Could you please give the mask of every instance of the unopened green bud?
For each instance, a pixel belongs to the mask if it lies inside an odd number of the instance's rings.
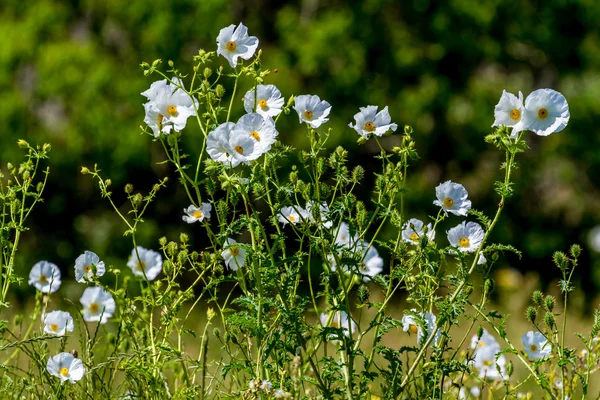
[[[581,247],[577,244],[575,244],[571,246],[570,251],[571,255],[573,258],[577,258],[580,256],[581,252]]]
[[[164,237],[159,238],[159,245],[160,243],[161,247],[163,247],[167,244],[167,238],[163,236]]]
[[[490,293],[493,287],[493,281],[490,279],[486,279],[484,283],[484,293]]]
[[[168,60],[168,63],[169,67],[173,68],[174,66],[174,62],[172,60]]]
[[[89,173],[90,172],[88,168],[86,167],[82,167],[81,170],[81,174],[85,175]]]
[[[15,167],[11,164],[13,163],[8,162],[7,165],[7,169],[9,170],[11,170]]]
[[[526,309],[526,317],[529,322],[534,323],[537,317],[537,311],[534,307],[530,306]]]
[[[159,184],[155,184],[154,183],[153,188],[152,190],[156,192],[157,191],[160,189],[160,185]]]
[[[407,135],[412,135],[412,134],[414,131],[412,127],[408,125],[405,125],[404,128],[404,134]]]
[[[476,333],[477,335],[477,337],[479,340],[482,336],[484,332],[484,328],[481,326],[480,325],[477,329]]]
[[[364,178],[364,174],[365,172],[364,168],[360,166],[356,166],[352,171],[352,180],[354,183],[358,183]]]
[[[225,94],[225,88],[220,84],[219,83],[216,87],[215,92],[217,97],[222,98]]]
[[[509,361],[509,364],[507,366],[507,370],[506,370],[509,377],[513,375],[514,369],[514,367],[512,361]]]
[[[199,256],[199,253],[197,251],[193,251],[190,255],[190,256],[192,260],[193,261],[197,261]]]
[[[180,242],[183,243],[187,243],[189,240],[189,235],[185,233],[181,233],[180,236]]]
[[[567,268],[568,264],[568,260],[567,256],[563,253],[559,251],[558,251],[554,253],[553,258],[554,261],[556,265],[559,269],[564,270]]]
[[[365,144],[367,141],[367,139],[361,136],[361,137],[358,138],[357,143],[360,145]]]
[[[154,60],[152,64],[152,68],[155,68],[159,66],[157,65],[160,65],[162,61],[161,59],[158,59]]]
[[[174,242],[169,242],[167,249],[167,253],[168,252],[170,256],[174,256],[177,251],[178,247],[178,244]]]
[[[22,148],[28,148],[29,146],[28,142],[24,141],[26,140],[20,139],[17,142],[18,146]]]
[[[545,299],[545,303],[546,309],[550,312],[552,312],[555,305],[555,298],[552,296],[548,295]]]
[[[129,184],[126,184],[124,189],[125,193],[130,194],[133,192],[134,188],[132,184],[128,183]]]
[[[47,143],[45,143],[42,148],[43,151],[45,152],[49,152],[51,149],[51,145]]]
[[[15,316],[13,321],[15,326],[19,326],[23,320],[23,316],[19,314],[15,315]]]
[[[28,180],[30,177],[30,172],[27,170],[25,170],[22,174],[22,176],[24,180]]]
[[[215,327],[213,331],[213,335],[217,338],[221,337],[220,336],[220,332],[219,328],[217,328]]]
[[[363,284],[364,285],[359,286],[358,290],[357,291],[357,297],[360,305],[361,304],[362,305],[367,303],[369,299],[370,294],[367,286]]]
[[[555,324],[555,318],[554,314],[550,313],[546,313],[544,317],[544,322],[549,328],[553,328]]]
[[[543,293],[540,291],[534,291],[532,295],[532,300],[535,305],[540,306],[542,305],[543,301]]]
[[[212,69],[211,69],[208,67],[206,67],[203,72],[204,77],[208,79],[212,74]]]
[[[42,182],[38,182],[37,187],[36,185],[36,190],[38,193],[41,192],[44,186]]]
[[[104,183],[105,185],[105,187],[109,187],[112,183],[111,179],[106,179]]]
[[[139,193],[138,193],[134,195],[132,199],[132,202],[135,207],[139,206],[142,202],[143,200],[143,196]]]

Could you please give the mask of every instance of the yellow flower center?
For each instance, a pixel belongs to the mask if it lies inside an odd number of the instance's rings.
[[[89,273],[91,269],[91,266],[89,265],[85,265],[87,266],[84,266],[83,270],[85,273]]]
[[[487,344],[483,341],[480,341],[478,345],[478,347],[485,347],[486,345]]]
[[[313,118],[313,112],[310,110],[306,110],[304,113],[304,115],[305,119],[310,120]]]
[[[548,112],[547,109],[543,108],[542,108],[538,110],[538,116],[540,119],[544,119],[548,116]]]
[[[232,248],[231,250],[231,254],[234,256],[238,256],[239,252],[239,249],[237,248]]]
[[[250,137],[254,138],[255,140],[260,141],[261,139],[260,135],[257,131],[253,131],[250,135]]]
[[[453,206],[454,202],[454,200],[452,198],[448,197],[446,197],[443,201],[444,206],[448,208]]]
[[[47,276],[43,275],[42,274],[39,278],[39,282],[42,283],[46,283],[48,280]]]
[[[409,327],[409,332],[413,334],[417,334],[418,332],[418,327],[416,325],[412,324]]]
[[[531,351],[533,352],[537,352],[538,350],[538,346],[536,344],[532,344],[530,347]]]
[[[460,247],[468,247],[470,243],[468,238],[464,237],[460,239],[459,243]]]
[[[51,330],[55,332],[57,332],[59,328],[57,324],[51,324],[50,327]]]
[[[372,122],[366,122],[364,126],[364,130],[366,130],[368,132],[372,132],[376,130],[376,127],[374,123]]]
[[[267,101],[263,99],[264,100],[259,100],[258,104],[261,109],[265,110],[267,107]]]
[[[202,211],[198,210],[194,212],[193,215],[194,218],[198,219],[202,218],[203,214]]]
[[[65,377],[68,376],[69,372],[68,368],[63,367],[62,369],[61,367],[60,374]]]
[[[96,303],[91,303],[89,306],[90,311],[93,313],[97,313],[99,310],[99,305]]]
[[[513,109],[510,113],[511,120],[512,119],[516,121],[519,120],[521,116],[521,112],[517,109]]]
[[[417,233],[413,233],[412,235],[411,233],[410,239],[413,241],[417,241],[419,239],[419,235]]]
[[[162,114],[158,114],[157,118],[159,126],[160,125],[162,125],[162,120],[163,122],[164,116]]]
[[[237,44],[233,41],[229,41],[226,45],[227,50],[231,51],[232,52],[236,50],[237,46]]]
[[[234,150],[238,152],[239,154],[243,154],[244,150],[245,149],[241,146],[238,145],[234,147]]]
[[[490,367],[492,365],[492,361],[490,360],[487,360],[483,361],[483,364],[488,367]]]
[[[334,321],[331,322],[331,327],[334,328],[338,328],[339,326],[338,322],[334,320]]]
[[[288,218],[291,222],[295,221],[295,217],[292,215],[291,214]]]
[[[140,271],[146,270],[145,269],[146,267],[144,262],[138,262],[136,265],[136,269]]]
[[[176,116],[178,112],[177,109],[178,108],[174,105],[170,105],[169,107],[168,105],[167,112],[172,116]]]

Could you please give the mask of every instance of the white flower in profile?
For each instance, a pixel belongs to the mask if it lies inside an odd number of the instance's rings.
[[[552,352],[552,348],[551,344],[543,334],[539,332],[530,331],[523,335],[522,339],[522,343],[529,358],[533,360],[549,356]]]
[[[446,181],[436,187],[436,194],[437,200],[433,201],[434,205],[440,206],[446,213],[449,212],[458,216],[466,216],[469,209],[471,209],[471,201],[467,199],[468,193],[463,185],[450,181]]]
[[[414,245],[419,245],[421,238],[425,235],[429,241],[433,241],[435,238],[435,232],[432,228],[432,224],[430,223],[425,227],[423,222],[420,219],[413,218],[408,220],[403,227],[402,233],[402,240],[407,243]]]
[[[211,216],[210,212],[211,212],[213,206],[209,203],[202,203],[200,208],[193,205],[188,206],[188,208],[183,210],[186,215],[182,216],[183,221],[188,222],[186,223],[191,224],[198,221],[202,222],[205,218],[210,220]]]
[[[48,334],[60,336],[64,336],[68,332],[72,332],[74,329],[74,323],[72,318],[69,312],[61,311],[53,311],[43,315],[42,319],[44,326],[44,332]]]
[[[221,256],[224,258],[226,266],[231,270],[235,271],[244,266],[246,250],[243,248],[234,246],[239,243],[233,239],[228,238],[223,245],[224,250],[221,252]]]
[[[492,126],[493,127],[504,125],[512,128],[511,138],[515,138],[519,132],[526,129],[523,119],[524,109],[522,92],[519,92],[519,97],[516,96],[503,90],[499,103],[495,106],[494,113],[495,120]]]
[[[353,319],[348,317],[347,313],[343,311],[336,311],[328,326],[327,322],[329,318],[329,314],[320,314],[320,320],[322,327],[328,327],[342,329],[345,336],[349,337],[353,334],[357,332],[357,326]],[[336,335],[330,335],[329,340],[335,339]]]
[[[320,204],[314,201],[308,201],[306,205],[306,210],[308,219],[312,223],[317,223],[318,221],[314,218],[313,214],[316,208],[318,209],[319,219],[322,223],[322,226],[326,229],[332,228],[333,222],[327,218],[327,214],[330,212],[329,208],[325,202],[323,202]]]
[[[54,264],[47,261],[40,261],[33,266],[30,272],[28,283],[43,293],[51,293],[55,292],[60,288],[61,282],[61,273],[58,267]]]
[[[483,230],[480,225],[474,222],[468,222],[464,221],[460,224],[450,229],[447,233],[449,242],[452,246],[457,247],[459,251],[470,253],[475,252],[479,247],[485,235]]]
[[[562,131],[568,124],[570,117],[569,106],[564,96],[560,93],[551,89],[538,89],[533,92],[526,98],[525,102],[524,123],[526,128],[541,136],[546,136],[552,133]]]
[[[436,327],[436,316],[429,312],[423,313],[419,312],[415,309],[410,309],[411,312],[403,315],[402,321],[403,331],[412,334],[417,334],[417,342],[419,346],[425,343],[431,336]],[[441,334],[440,330],[438,330],[432,343],[436,345],[440,338]],[[422,327],[419,322],[419,318],[422,318],[426,328],[427,334],[426,338]]]
[[[232,159],[232,154],[234,150],[229,146],[229,138],[232,130],[235,126],[235,124],[231,122],[226,122],[218,126],[207,135],[206,150],[212,160],[223,163],[228,166],[236,166],[240,163]]]
[[[487,378],[492,380],[501,379],[509,379],[505,369],[506,363],[506,359],[503,354],[499,356],[496,361],[496,355],[501,351],[499,345],[494,346],[485,346],[476,350],[474,360],[470,362],[479,370],[479,378],[483,379]]]
[[[278,215],[278,221],[283,224],[283,227],[289,223],[296,225],[302,221],[306,218],[307,214],[306,210],[298,206],[286,206],[288,207],[283,207]]]
[[[179,132],[185,128],[187,120],[190,116],[195,115],[195,110],[198,106],[198,102],[182,90],[175,85],[170,83],[166,79],[152,84],[150,89],[141,94],[146,96],[150,101],[144,105],[146,113],[144,121],[153,131],[155,137],[159,137],[160,133],[166,134],[170,134],[172,130]],[[181,81],[174,77],[173,82],[177,84],[182,85]]]
[[[259,42],[258,38],[254,36],[249,36],[247,27],[240,23],[237,27],[233,24],[225,28],[221,29],[217,38],[217,54],[226,58],[233,69],[238,65],[238,57],[246,60],[250,59],[254,54],[258,46]]]
[[[62,352],[55,356],[49,358],[46,369],[53,376],[60,378],[61,384],[68,381],[74,384],[82,378],[86,371],[81,360],[66,352]]]
[[[162,270],[162,257],[158,252],[144,248],[140,246],[138,246],[132,250],[131,256],[126,265],[131,268],[134,275],[143,277],[150,281],[154,280],[159,275]]]
[[[282,108],[284,104],[284,99],[280,91],[273,84],[265,85],[260,84],[256,86],[256,93],[254,89],[252,89],[247,92],[244,97],[244,108],[247,113],[257,113],[264,117],[274,117],[278,115],[282,112]]]
[[[328,121],[327,117],[331,110],[331,105],[325,100],[321,101],[318,95],[299,95],[294,100],[294,108],[298,115],[300,123],[307,123],[311,128],[315,129]]]
[[[77,257],[75,264],[75,275],[76,281],[80,283],[84,283],[87,281],[92,281],[94,276],[99,277],[104,275],[106,269],[103,261],[100,261],[99,257],[95,253],[86,250],[84,253]]]
[[[359,265],[359,269],[363,276],[363,281],[368,281],[379,274],[383,271],[384,261],[379,255],[378,251],[373,245],[369,246],[369,242],[363,241],[360,250],[362,250],[362,254],[363,254],[361,263]]]
[[[360,112],[354,115],[355,124],[350,123],[349,126],[355,130],[361,136],[365,138],[372,134],[380,137],[388,131],[396,131],[397,127],[397,124],[391,122],[391,118],[387,106],[383,108],[380,112],[377,112],[379,106],[374,106],[370,105],[370,106],[360,108]]]
[[[482,348],[488,346],[497,346],[499,350],[500,347],[494,336],[490,334],[485,328],[480,338],[476,334],[472,337],[470,345],[471,349],[475,349]]]
[[[116,310],[116,305],[112,295],[100,287],[89,287],[84,290],[80,302],[83,306],[83,317],[86,322],[100,322],[100,324],[106,323]]]
[[[244,115],[240,118],[232,130],[231,134],[237,136],[248,138],[253,142],[253,146],[249,151],[254,154],[250,155],[246,155],[246,159],[253,160],[258,158],[263,154],[269,151],[271,147],[277,140],[278,133],[275,126],[274,120],[270,117],[263,118],[259,113],[252,113]],[[233,150],[237,150],[235,146]]]

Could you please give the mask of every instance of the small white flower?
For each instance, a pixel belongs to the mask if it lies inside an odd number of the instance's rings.
[[[501,98],[499,102],[495,107],[494,114],[495,120],[492,127],[503,125],[508,127],[512,127],[511,138],[515,138],[519,132],[526,129],[523,119],[524,110],[523,99],[523,95],[520,91],[518,99],[514,94],[503,91]]]
[[[60,378],[61,384],[68,380],[73,384],[81,379],[86,371],[81,360],[69,353],[63,352],[55,356],[49,358],[46,370],[52,375]]]
[[[278,216],[278,221],[284,225],[284,226],[288,223],[295,225],[304,220],[307,216],[307,212],[303,208],[296,206],[288,206],[282,208]]]
[[[238,57],[246,60],[250,59],[254,54],[258,46],[259,42],[258,38],[254,36],[249,36],[247,27],[240,23],[237,27],[233,24],[225,28],[221,29],[217,39],[217,54],[226,58],[229,62],[232,68],[236,67],[238,63]]]
[[[325,202],[318,204],[314,201],[308,201],[306,205],[306,209],[308,218],[311,223],[315,223],[319,222],[313,217],[314,212],[312,211],[317,208],[318,208],[320,216],[320,221],[322,222],[322,226],[326,229],[332,228],[333,222],[327,218],[327,214],[330,212],[329,208]]]
[[[480,348],[475,352],[475,356],[472,362],[479,371],[479,378],[482,379],[486,378],[494,380],[497,379],[507,379],[508,377],[505,370],[506,362],[504,355],[500,355],[496,362],[496,356],[500,351],[500,346],[486,346],[481,348]],[[499,367],[500,371],[497,371]]]
[[[90,251],[86,251],[76,258],[75,265],[75,273],[76,281],[80,283],[84,283],[87,281],[92,281],[94,276],[99,277],[104,275],[105,271],[105,266],[104,262],[100,261],[99,257],[94,253]]]
[[[134,275],[143,277],[150,281],[154,280],[159,275],[162,270],[162,256],[156,251],[146,249],[140,246],[138,246],[132,250],[131,256],[127,264],[131,269]]]
[[[546,136],[552,133],[562,131],[568,124],[570,117],[569,106],[564,96],[560,93],[551,89],[538,89],[530,94],[525,101],[524,123],[526,128],[541,136]]]
[[[336,239],[336,244],[346,247],[352,247],[357,241],[357,234],[353,237],[350,236],[350,232],[349,227],[345,222],[342,222],[337,232]]]
[[[356,257],[360,256],[361,257],[358,264],[358,270],[363,276],[363,281],[368,281],[382,272],[384,263],[383,259],[379,255],[377,249],[372,244],[370,247],[367,241],[356,242],[356,245],[349,245],[348,248],[352,250]],[[331,263],[331,268],[334,272],[337,267],[336,261],[334,255],[329,255],[328,259]],[[348,265],[342,265],[342,269],[347,273],[350,273],[351,269]]]
[[[60,336],[64,336],[68,332],[72,332],[74,329],[74,323],[72,318],[69,312],[61,311],[53,311],[44,315],[42,319],[44,326],[44,332],[48,334]]]
[[[402,238],[404,242],[415,245],[419,244],[421,239],[425,234],[429,241],[433,241],[435,238],[435,232],[432,228],[432,224],[430,222],[426,227],[426,234],[424,231],[424,224],[420,219],[412,218],[406,222],[403,228],[402,234]]]
[[[449,212],[458,216],[466,216],[469,209],[471,209],[471,201],[467,199],[468,193],[463,185],[449,181],[446,181],[436,187],[436,194],[437,200],[433,201],[434,205],[440,206],[446,213]]]
[[[480,338],[476,335],[473,335],[470,345],[471,349],[475,349],[482,348],[488,346],[493,346],[500,347],[494,336],[488,333],[488,331],[484,329],[481,337]]]
[[[211,216],[210,213],[212,209],[212,205],[208,203],[202,203],[200,208],[193,205],[191,205],[186,209],[183,210],[186,215],[182,216],[183,221],[187,222],[187,223],[191,224],[198,221],[202,222],[205,218],[210,220]]]
[[[277,399],[284,398],[288,395],[287,394],[284,390],[280,389],[276,389],[273,394],[273,397]]]
[[[252,154],[246,155],[246,159],[253,160],[258,158],[263,154],[269,151],[271,147],[277,140],[278,133],[276,129],[275,124],[272,118],[267,116],[266,118],[257,113],[251,113],[243,116],[239,119],[232,131],[231,135],[249,138],[253,143],[253,147],[249,150]],[[236,147],[231,146],[236,150]]]
[[[326,324],[329,318],[328,314],[320,314],[320,320],[322,327],[341,328],[345,336],[349,337],[357,332],[357,325],[352,319],[348,317],[347,313],[343,311],[336,311],[329,325]],[[330,341],[336,336],[334,335],[330,335]]]
[[[244,262],[246,251],[243,247],[233,247],[239,243],[229,237],[223,245],[224,250],[221,252],[221,256],[224,258],[226,266],[230,269],[234,271],[244,266]]]
[[[327,117],[331,110],[331,105],[325,100],[321,101],[318,95],[299,95],[294,100],[294,108],[298,115],[300,123],[307,123],[311,128],[315,129],[328,121]]]
[[[146,113],[144,121],[153,131],[155,137],[159,137],[160,133],[170,134],[172,130],[178,132],[184,129],[188,118],[196,113],[195,109],[198,107],[198,102],[182,90],[175,85],[170,83],[166,79],[152,84],[150,89],[141,94],[146,96],[150,101],[144,105]],[[181,81],[175,78],[173,82],[182,85]]]
[[[263,380],[260,385],[259,388],[261,390],[266,392],[270,392],[272,388],[272,385],[270,381],[268,380]]]
[[[360,108],[360,112],[354,115],[355,124],[350,123],[349,126],[355,130],[362,137],[367,138],[370,133],[380,137],[385,133],[390,130],[395,132],[398,126],[394,123],[391,123],[391,118],[387,106],[377,113],[378,106],[369,106]]]
[[[522,343],[529,358],[533,360],[549,356],[552,351],[552,347],[550,343],[547,339],[543,334],[539,332],[530,331],[523,335],[522,339]]]
[[[249,90],[244,97],[244,108],[247,113],[257,113],[264,117],[274,117],[278,115],[282,112],[282,108],[284,104],[284,99],[280,91],[273,84],[265,85],[259,84],[256,88],[256,94],[254,89]],[[255,99],[257,103],[255,107]]]
[[[61,284],[61,273],[58,267],[54,264],[47,261],[40,261],[33,266],[30,272],[28,283],[43,293],[52,293],[57,291]]]
[[[83,315],[84,320],[88,322],[100,322],[100,324],[106,323],[116,310],[116,305],[112,295],[100,287],[87,287],[83,293],[80,302],[84,306]]]
[[[412,314],[404,314],[402,319],[403,331],[412,334],[417,334],[417,341],[418,345],[424,344],[431,336],[436,327],[436,316],[430,312],[426,312],[425,314],[419,312],[415,309],[411,309]],[[427,337],[426,337],[415,315],[420,316],[424,320],[427,331]],[[436,345],[439,340],[442,333],[438,330],[432,343]]]
[[[470,253],[477,251],[485,235],[483,230],[480,225],[474,222],[469,222],[463,221],[461,224],[454,227],[447,232],[448,239],[451,245],[458,248],[458,251]]]

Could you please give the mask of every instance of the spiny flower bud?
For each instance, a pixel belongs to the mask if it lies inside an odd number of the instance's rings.
[[[534,304],[538,306],[541,306],[543,301],[543,293],[540,291],[534,291],[532,295],[532,299]]]
[[[105,185],[105,187],[107,187],[111,185],[112,183],[111,179],[106,179],[104,183]]]
[[[134,195],[131,201],[132,201],[134,207],[138,207],[142,202],[143,200],[143,196],[139,193],[138,193]]]
[[[208,67],[206,67],[203,72],[204,77],[208,79],[212,74],[212,69],[211,69]]]
[[[86,167],[82,167],[81,170],[81,174],[85,175],[89,173],[90,172],[88,168]]]
[[[529,322],[534,323],[537,317],[537,311],[534,307],[530,306],[526,309],[526,317]]]
[[[480,325],[477,329],[476,334],[477,334],[477,338],[480,339],[482,337],[484,330],[485,329],[481,326]]]
[[[360,304],[362,305],[367,303],[370,295],[368,288],[366,285],[360,285],[357,291],[357,296]]]
[[[573,244],[570,249],[571,256],[574,258],[578,258],[580,256],[581,252],[581,247],[577,244]]]
[[[514,367],[512,361],[509,361],[509,363],[506,370],[509,377],[513,375],[514,369]]]
[[[28,142],[24,141],[26,140],[20,139],[17,142],[18,146],[21,148],[28,148],[29,146]]]
[[[42,148],[43,151],[45,152],[49,152],[51,149],[51,145],[47,143],[45,143]]]
[[[177,251],[178,247],[178,244],[174,242],[169,242],[167,249],[167,253],[168,252],[170,256],[174,256]]]
[[[558,268],[562,270],[566,269],[568,264],[568,260],[567,256],[563,253],[559,251],[556,251],[553,256],[553,260]]]
[[[180,242],[185,243],[187,243],[189,240],[189,235],[186,233],[181,233],[180,236]]]
[[[167,238],[163,236],[159,240],[159,245],[160,243],[161,247],[164,247],[167,243]]]
[[[484,292],[486,293],[490,293],[493,287],[493,281],[490,279],[486,279],[484,283]]]
[[[555,318],[554,314],[550,313],[546,313],[544,317],[544,322],[549,328],[553,328],[555,324]]]
[[[25,170],[22,175],[22,176],[24,180],[28,180],[30,177],[30,172],[27,170]]]
[[[545,303],[546,309],[550,312],[552,312],[555,305],[555,298],[552,296],[548,295],[545,299]]]
[[[126,184],[124,189],[125,193],[130,194],[133,192],[134,188],[132,184],[128,183],[129,184]]]
[[[219,83],[216,87],[215,92],[217,97],[221,98],[222,97],[225,95],[225,88],[220,84]]]

